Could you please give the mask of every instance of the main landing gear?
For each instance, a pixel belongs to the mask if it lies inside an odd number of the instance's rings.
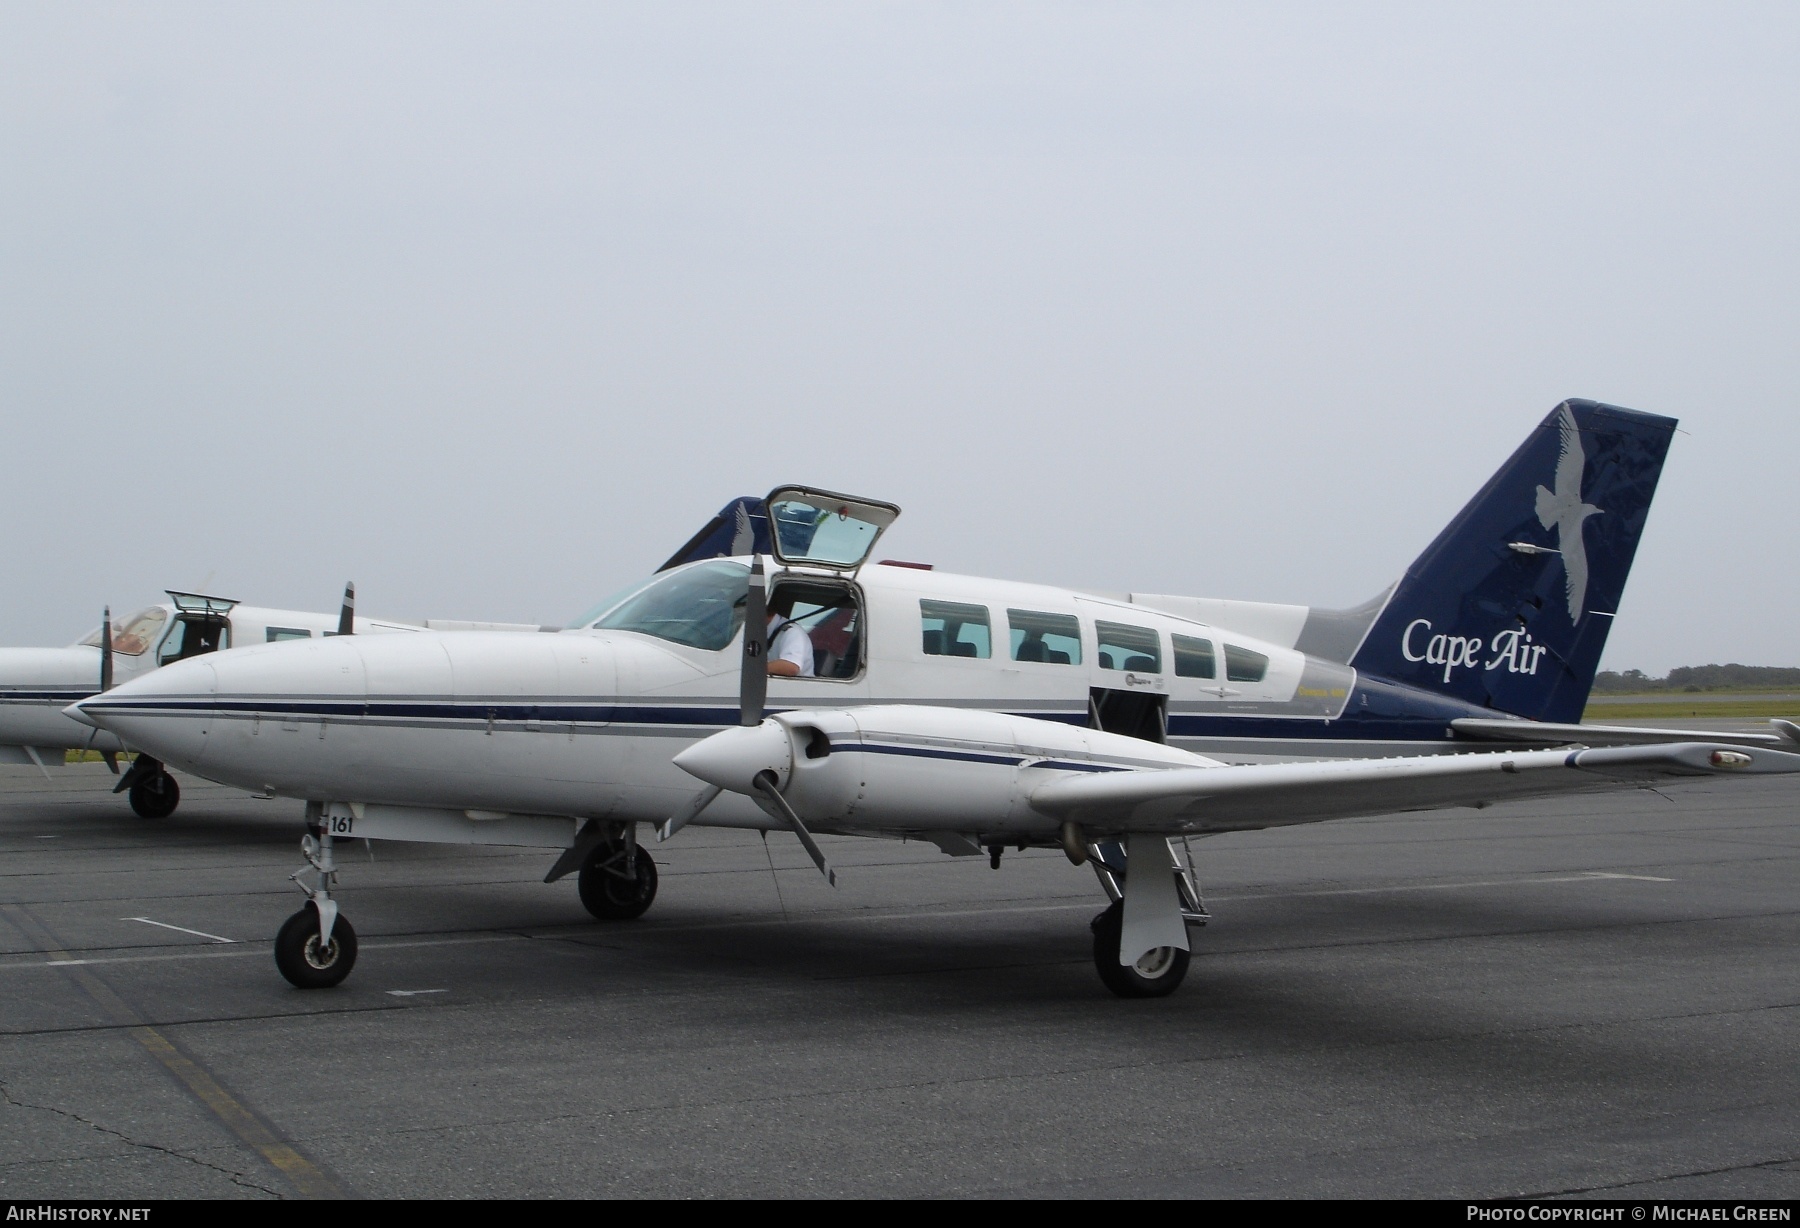
[[[1120,963],[1124,904],[1122,900],[1110,905],[1093,919],[1090,927],[1093,934],[1093,954],[1097,973],[1108,989],[1121,998],[1144,998],[1165,996],[1173,992],[1185,977],[1190,961],[1189,950],[1171,946],[1155,947],[1144,953],[1128,966]]]
[[[1063,845],[1084,851],[1111,903],[1092,922],[1094,964],[1102,983],[1122,998],[1166,997],[1182,983],[1190,964],[1189,927],[1205,926],[1208,918],[1193,872],[1191,854],[1184,863],[1177,859],[1169,841],[1161,837],[1132,836],[1126,841],[1085,842],[1078,833],[1067,833]],[[1134,862],[1144,868],[1134,884],[1126,871]]]
[[[580,865],[578,883],[579,896],[584,907],[599,921],[634,920],[647,911],[656,896],[658,881],[656,865],[647,851],[638,846],[635,836],[635,824],[621,824],[590,851]]]
[[[179,803],[180,795],[179,786],[160,761],[140,753],[115,786],[113,793],[127,792],[129,802],[134,812],[142,818],[157,820],[166,818],[173,814]]]
[[[330,894],[336,878],[330,819],[319,802],[307,806],[307,833],[300,846],[308,864],[289,877],[309,897],[306,905],[283,924],[276,938],[274,955],[279,972],[292,984],[301,989],[325,988],[337,985],[351,973],[357,954],[356,934],[347,919],[339,915],[337,903]],[[310,874],[314,876],[310,885],[305,878]]]

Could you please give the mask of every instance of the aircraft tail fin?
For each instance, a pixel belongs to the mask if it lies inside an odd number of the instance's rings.
[[[1349,660],[1359,670],[1531,719],[1568,723],[1579,721],[1637,548],[1677,420],[1580,399],[1559,404],[1408,569]]]
[[[658,572],[686,563],[705,559],[771,553],[771,541],[763,496],[741,496],[730,502],[659,568]]]

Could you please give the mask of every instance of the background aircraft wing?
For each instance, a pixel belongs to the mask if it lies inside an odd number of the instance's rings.
[[[1487,752],[1459,755],[1097,773],[1049,782],[1031,794],[1031,806],[1041,812],[1100,831],[1182,834],[1256,829],[1378,814],[1466,806],[1559,793],[1647,786],[1673,779],[1721,775],[1800,772],[1800,754],[1756,748],[1691,742],[1643,747],[1613,747],[1568,751]]]
[[[1526,743],[1541,745],[1629,746],[1701,741],[1734,744],[1765,745],[1788,750],[1800,750],[1800,725],[1776,718],[1770,721],[1772,731],[1767,733],[1648,728],[1644,727],[1553,723],[1511,719],[1461,718],[1449,722],[1456,735],[1476,741]]]

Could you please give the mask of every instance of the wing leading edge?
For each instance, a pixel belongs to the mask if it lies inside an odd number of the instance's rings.
[[[1179,834],[1248,830],[1398,812],[1468,806],[1561,793],[1651,786],[1660,782],[1697,777],[1800,773],[1800,754],[1702,742],[1661,745],[1316,762],[1094,774],[1050,782],[1033,791],[1029,803],[1040,812],[1095,830]]]

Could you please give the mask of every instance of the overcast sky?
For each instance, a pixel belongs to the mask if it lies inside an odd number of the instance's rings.
[[[4,475],[0,644],[67,642],[115,609],[195,586],[256,603],[330,610],[351,577],[367,614],[560,622],[663,559],[730,497],[793,480],[891,499],[906,509],[881,553],[979,574],[1091,587],[1347,606],[1390,582],[1558,400],[1581,395],[1682,419],[1605,664],[1653,670],[1710,660],[1799,665],[1795,477],[1800,471],[1800,5],[1060,5],[1033,4],[616,5],[0,4],[0,429]]]

